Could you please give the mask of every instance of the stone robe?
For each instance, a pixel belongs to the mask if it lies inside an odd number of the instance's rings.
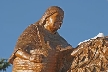
[[[36,24],[32,24],[25,29],[18,39],[17,43],[16,44],[15,49],[13,53],[9,59],[9,62],[13,64],[13,72],[65,72],[63,71],[62,71],[64,67],[64,59],[63,61],[65,51],[68,50],[72,50],[72,48],[70,44],[68,44],[66,40],[60,36],[57,32],[54,34],[51,33],[42,26],[37,23]],[[37,62],[31,62],[30,60],[26,60],[19,57],[16,57],[15,54],[18,50],[21,50],[28,53],[28,54],[33,55],[37,57]]]

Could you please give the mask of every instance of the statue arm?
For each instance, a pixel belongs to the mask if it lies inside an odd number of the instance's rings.
[[[23,59],[29,60],[30,56],[31,55],[26,52],[21,50],[18,50],[15,54],[15,56],[19,57]]]
[[[13,64],[14,59],[17,57],[20,57],[18,58],[29,60],[30,58],[30,54],[27,53],[19,49],[19,51],[18,49],[15,53],[14,51],[14,55],[13,53],[10,58],[8,60],[9,63]]]
[[[23,59],[28,60],[32,62],[37,62],[36,59],[37,57],[26,52],[21,50],[19,50],[15,53],[15,57],[16,56]]]

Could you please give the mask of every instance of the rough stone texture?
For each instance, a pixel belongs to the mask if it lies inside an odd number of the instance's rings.
[[[63,57],[67,55],[63,55],[67,53],[64,53],[69,51],[70,53],[68,56],[71,55],[71,51],[72,49],[71,45],[62,37],[61,37],[57,31],[61,27],[64,15],[64,12],[60,7],[56,6],[50,6],[45,12],[41,19],[35,23],[28,26],[19,37],[15,46],[14,51],[8,60],[12,65],[13,63],[13,71],[11,72],[59,72],[64,71],[63,69],[67,70],[68,70],[70,64],[69,65],[65,67],[66,66],[63,64],[69,63],[65,62],[68,61],[66,57],[65,58]],[[71,50],[67,50],[70,49],[71,49]],[[72,62],[68,62],[70,63]]]
[[[28,53],[29,54],[30,52],[30,55],[35,55],[36,57],[36,62],[32,62],[29,60],[18,57],[14,56],[15,57],[10,57],[13,61],[13,72],[61,72],[65,68],[65,71],[66,72],[66,70],[69,70],[66,68],[70,68],[66,66],[67,67],[63,67],[66,65],[64,65],[64,61],[66,60],[63,59],[66,53],[64,52],[70,52],[71,55],[72,46],[71,48],[70,44],[68,44],[66,40],[63,38],[57,33],[53,35],[43,28],[40,27],[42,26],[38,26],[38,32],[39,30],[40,34],[39,33],[41,42],[40,45],[42,42],[42,48],[38,48],[37,46],[39,46],[35,44],[35,40],[39,40],[37,39],[39,38],[35,39],[36,38],[37,34],[34,32],[32,31],[37,30],[36,26],[32,24],[32,25],[27,28],[23,33],[20,38],[16,47],[15,51],[19,50],[22,50]],[[16,52],[14,52],[12,55],[12,56],[15,55]],[[32,35],[36,37],[34,37],[30,36],[28,35]],[[33,43],[29,44],[29,41]],[[27,46],[26,45],[28,46],[24,48],[23,46]],[[22,49],[17,49],[17,48],[21,48]],[[67,61],[65,64],[67,63],[68,65]],[[24,38],[25,37],[27,38]],[[26,40],[23,40],[24,39]],[[32,44],[34,45],[31,45]]]
[[[100,38],[94,39],[83,43],[76,47],[72,53],[71,54],[72,57],[70,59],[72,58],[71,66],[69,70],[66,72],[108,72],[108,38],[107,36],[103,38],[102,37]]]
[[[108,72],[108,37],[99,38],[88,41],[81,44],[74,49],[72,47],[67,41],[58,34],[57,29],[61,26],[63,17],[64,17],[64,12],[60,7],[56,6],[51,6],[53,7],[48,8],[40,20],[34,24],[32,24],[26,28],[24,32],[20,35],[16,44],[15,49],[8,61],[12,64],[13,64],[13,72]],[[52,23],[50,26],[50,22]]]

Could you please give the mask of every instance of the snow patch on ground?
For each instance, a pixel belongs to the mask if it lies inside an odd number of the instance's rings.
[[[94,37],[87,40],[83,40],[85,41],[79,43],[78,45],[79,45],[84,42],[90,41],[91,39],[95,39],[99,37],[104,37],[104,34],[103,33],[99,33],[98,35]]]

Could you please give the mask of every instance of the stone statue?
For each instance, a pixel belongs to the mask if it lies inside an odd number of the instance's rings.
[[[57,30],[60,29],[61,25],[62,25],[64,16],[64,12],[60,7],[56,6],[52,6],[48,8],[40,20],[33,24],[32,24],[25,29],[18,39],[15,47],[14,51],[10,57],[8,61],[12,64],[13,64],[13,72],[65,72],[63,71],[64,65],[64,59],[63,61],[64,56],[63,52],[65,53],[66,49],[67,50],[71,51],[72,50],[72,46],[63,38],[58,34]]]

